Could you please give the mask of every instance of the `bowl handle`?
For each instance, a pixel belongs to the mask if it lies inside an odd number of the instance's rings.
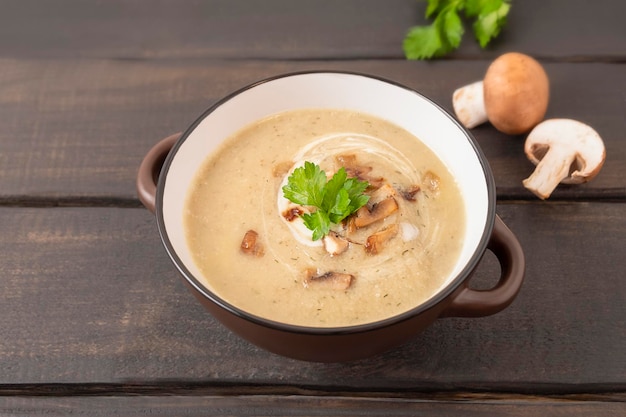
[[[160,172],[166,157],[176,142],[180,137],[182,133],[176,133],[163,139],[151,148],[145,156],[140,165],[137,177],[136,186],[139,199],[146,208],[154,214],[157,207],[155,203],[157,183]]]
[[[486,316],[497,313],[511,304],[519,291],[524,278],[525,268],[525,257],[520,244],[516,237],[496,214],[494,228],[487,247],[496,255],[501,267],[501,276],[495,287],[488,290],[478,290],[470,289],[467,285],[468,279],[465,285],[443,312],[441,317],[477,317]]]

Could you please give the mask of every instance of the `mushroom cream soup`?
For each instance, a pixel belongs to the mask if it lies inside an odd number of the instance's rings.
[[[253,123],[226,140],[218,151],[210,156],[196,175],[186,201],[185,232],[194,261],[203,275],[200,279],[207,287],[232,305],[258,316],[284,323],[318,327],[338,327],[378,321],[414,308],[434,295],[447,280],[459,256],[465,229],[465,208],[459,188],[443,163],[419,140],[398,126],[370,115],[346,110],[308,109],[284,112]],[[316,208],[295,204],[285,198],[282,190],[294,169],[303,166],[305,161],[317,164],[329,178],[342,167],[353,177],[370,183],[364,193],[370,197],[368,203],[337,225],[323,239],[312,241],[312,232],[304,225],[301,214],[314,212]]]

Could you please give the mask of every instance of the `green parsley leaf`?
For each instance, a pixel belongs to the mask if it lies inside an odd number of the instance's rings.
[[[354,178],[348,178],[346,171],[343,167],[336,172],[331,179],[327,181],[325,172],[316,164],[306,161],[304,166],[295,169],[288,179],[288,183],[282,188],[284,197],[297,204],[314,207],[315,211],[301,215],[306,228],[313,231],[312,240],[318,240],[328,234],[332,224],[338,224],[344,219],[355,212],[369,201],[369,196],[363,194],[369,184]]]
[[[343,188],[343,186],[347,179],[347,174],[346,169],[342,168],[336,172],[330,180],[324,185],[324,199],[321,208],[325,209],[330,213],[340,214],[347,209],[349,202],[348,197],[346,194],[343,200],[340,200],[340,193]],[[338,223],[338,221],[333,221],[333,223]]]
[[[313,231],[312,240],[314,241],[318,240],[322,238],[329,233],[331,224],[331,222],[328,216],[323,210],[318,210],[310,214],[303,214],[302,217],[304,223],[307,228]]]
[[[500,32],[502,27],[506,24],[507,16],[511,6],[502,0],[498,6],[494,1],[493,11],[491,8],[483,10],[483,12],[479,14],[477,19],[473,25],[473,31],[482,48],[487,46],[491,39],[497,37]]]
[[[441,19],[441,23],[438,24],[442,39],[444,39],[448,47],[446,52],[451,51],[459,47],[464,31],[463,24],[459,15],[454,8],[450,7],[443,11],[438,20]]]
[[[417,60],[439,56],[443,50],[440,35],[437,28],[434,24],[429,26],[418,26],[411,28],[404,41],[403,46],[406,58],[412,60]]]
[[[433,18],[431,25],[415,26],[409,29],[403,42],[403,48],[406,58],[411,60],[432,58],[442,56],[458,48],[464,33],[463,23],[460,15],[463,10],[466,19],[474,19],[473,28],[474,34],[481,47],[485,48],[492,39],[498,36],[502,28],[506,23],[506,19],[511,7],[510,0],[428,0],[428,5],[426,11],[426,18]]]
[[[489,8],[491,3],[493,3],[493,0],[466,0],[464,5],[465,13],[468,18],[476,17],[481,14],[484,10]]]
[[[369,196],[363,194],[369,185],[366,181],[360,181],[355,178],[349,178],[344,185],[344,189],[347,190],[348,196],[350,202],[348,206],[350,213],[354,213],[360,208],[364,206],[369,200]]]
[[[440,10],[440,5],[446,1],[436,0],[430,0],[427,7],[426,12],[426,18],[430,18]]]
[[[317,165],[307,161],[304,166],[295,170],[290,177],[287,185],[283,189],[284,197],[297,204],[311,206],[321,206],[324,197],[323,192],[326,181],[326,175]]]

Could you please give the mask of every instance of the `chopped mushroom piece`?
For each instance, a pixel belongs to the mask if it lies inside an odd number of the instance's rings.
[[[376,177],[369,175],[373,168],[369,166],[365,166],[357,164],[356,156],[352,154],[346,155],[339,155],[335,158],[338,164],[346,169],[348,176],[359,179],[359,180],[368,182],[370,188],[376,189],[382,186],[385,182],[384,177]]]
[[[439,190],[440,183],[440,179],[438,175],[437,175],[431,171],[427,171],[424,175],[423,180],[425,187],[429,190],[433,192],[438,192]]]
[[[314,286],[317,288],[322,288],[334,290],[347,290],[354,280],[354,276],[350,274],[334,272],[328,272],[318,275],[316,271],[312,269],[307,269],[304,281],[304,287]]]
[[[370,206],[372,206],[377,203],[381,201],[390,197],[394,197],[394,198],[398,195],[398,191],[392,186],[388,183],[386,183],[374,191],[370,193],[370,198],[368,202]]]
[[[419,185],[414,185],[407,188],[400,189],[400,193],[404,199],[404,200],[412,202],[416,201],[415,195],[422,189]]]
[[[258,240],[258,233],[253,230],[248,230],[245,234],[242,240],[240,248],[243,253],[253,255],[258,257],[263,256],[264,252],[263,246]]]
[[[331,231],[322,240],[325,250],[332,256],[338,255],[344,252],[348,249],[349,245],[349,241],[339,235],[335,232]]]
[[[292,161],[283,161],[274,165],[272,171],[272,175],[277,178],[280,178],[285,176],[289,171],[293,165],[295,163]]]
[[[289,222],[293,221],[304,213],[304,209],[300,206],[293,206],[291,207],[290,207],[282,213],[283,217]]]
[[[384,247],[387,242],[397,235],[399,228],[397,224],[394,224],[380,231],[375,233],[367,238],[365,245],[365,251],[369,254],[374,255],[380,253]]]
[[[525,143],[525,154],[537,166],[532,175],[523,181],[523,185],[541,199],[547,199],[559,183],[576,184],[587,182],[598,174],[605,160],[605,146],[599,134],[588,125],[571,119],[550,119],[539,124],[529,134]]]
[[[391,196],[375,204],[370,208],[366,205],[359,209],[354,217],[353,224],[356,228],[360,228],[365,227],[378,221],[382,220],[398,210],[398,202]]]
[[[384,185],[385,183],[385,178],[383,177],[375,177],[367,175],[355,175],[355,179],[356,178],[362,181],[367,181],[368,183],[368,188],[371,189],[376,189]]]
[[[335,156],[335,159],[339,165],[345,167],[346,169],[354,167],[357,164],[356,159],[356,155],[352,154],[343,154]]]
[[[453,94],[453,107],[460,122],[467,128],[472,128],[489,120],[496,129],[506,134],[521,134],[529,131],[543,119],[547,110],[549,99],[549,80],[541,64],[529,56],[520,53],[511,52],[502,55],[492,62],[488,68],[483,80],[457,89]]]

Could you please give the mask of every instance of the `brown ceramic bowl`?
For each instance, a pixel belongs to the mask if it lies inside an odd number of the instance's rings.
[[[306,72],[278,76],[248,86],[228,96],[211,107],[182,134],[170,136],[154,146],[145,157],[140,167],[137,182],[139,197],[146,207],[156,214],[158,228],[168,254],[193,293],[212,315],[233,331],[251,342],[272,352],[297,359],[325,362],[355,360],[379,353],[406,342],[438,318],[447,316],[476,317],[497,313],[508,306],[517,295],[523,280],[525,265],[523,252],[516,237],[497,216],[494,180],[486,159],[470,134],[445,110],[419,93],[396,83],[366,75],[336,72]],[[253,315],[226,301],[202,284],[186,243],[183,224],[184,204],[188,187],[203,161],[230,135],[246,125],[271,114],[287,110],[313,108],[346,108],[375,115],[401,126],[418,137],[444,161],[457,181],[465,197],[467,225],[461,256],[454,270],[437,293],[425,302],[399,315],[379,321],[346,327],[328,328],[305,327],[276,322]],[[497,285],[489,290],[473,290],[468,287],[469,280],[487,248],[495,254],[501,265],[501,273]]]

